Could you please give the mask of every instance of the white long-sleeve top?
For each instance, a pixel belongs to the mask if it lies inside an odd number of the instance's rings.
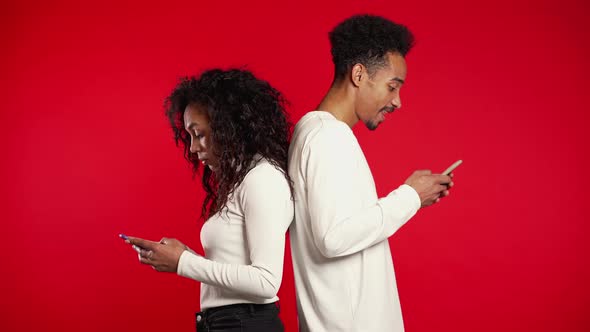
[[[403,185],[383,198],[378,198],[373,178],[363,153],[351,129],[328,112],[315,111],[307,114],[296,125],[289,153],[289,174],[294,184],[295,202],[295,220],[289,229],[296,286],[300,331],[325,332],[349,331],[370,332],[400,332],[404,330],[391,253],[387,239],[418,211],[421,204],[418,194],[411,186]]]
[[[201,282],[201,309],[237,303],[254,303],[263,304],[278,301],[277,292],[281,284],[283,267],[285,240],[285,233],[293,219],[294,209],[288,182],[282,173],[265,159],[259,159],[255,165],[247,174],[228,201],[227,207],[207,220],[202,228],[201,240],[205,253],[205,258],[188,250],[184,251],[180,258],[177,271],[179,275],[196,280]]]

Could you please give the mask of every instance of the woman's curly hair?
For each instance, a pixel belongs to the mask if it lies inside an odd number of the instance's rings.
[[[202,182],[206,195],[200,216],[205,219],[222,210],[250,169],[255,155],[259,155],[266,159],[284,174],[292,191],[292,184],[287,172],[287,156],[292,125],[285,110],[286,101],[281,93],[264,80],[257,79],[250,71],[239,69],[222,70],[212,69],[204,72],[198,77],[183,77],[165,101],[165,110],[174,133],[174,138],[177,146],[182,144],[185,158],[192,164],[193,172],[197,173],[201,164],[196,155],[190,152],[191,136],[185,129],[183,116],[186,107],[192,103],[201,106],[207,110],[213,145],[213,152],[219,159],[219,170],[215,173],[205,166],[202,176]]]

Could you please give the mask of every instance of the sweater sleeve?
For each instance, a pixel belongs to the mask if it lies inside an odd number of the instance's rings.
[[[268,163],[252,169],[247,175],[242,185],[242,189],[236,195],[244,212],[246,246],[249,253],[250,264],[245,265],[217,262],[187,251],[182,253],[178,266],[178,274],[213,286],[225,288],[241,294],[267,299],[275,297],[282,281],[283,262],[286,231],[293,218],[294,210],[288,183],[282,173]]]
[[[360,187],[354,182],[358,180],[360,146],[351,132],[335,126],[322,128],[310,141],[303,153],[307,162],[305,171],[309,212],[313,239],[317,247],[325,257],[336,257],[349,255],[363,250],[388,238],[415,214],[420,207],[420,199],[415,190],[407,185],[402,185],[385,197],[377,200],[368,206],[360,207],[355,191]]]

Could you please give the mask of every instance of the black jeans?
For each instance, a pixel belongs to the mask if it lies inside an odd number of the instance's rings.
[[[248,332],[252,331],[263,332],[284,332],[284,327],[278,315],[279,311],[278,303],[272,303],[268,304],[235,304],[207,309],[201,312],[196,313],[196,332]]]

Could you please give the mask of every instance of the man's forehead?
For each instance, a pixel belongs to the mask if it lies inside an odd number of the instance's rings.
[[[387,80],[393,80],[400,81],[400,83],[403,83],[406,77],[407,69],[406,63],[404,57],[397,53],[388,53],[388,57],[387,65],[382,70],[385,75]]]

